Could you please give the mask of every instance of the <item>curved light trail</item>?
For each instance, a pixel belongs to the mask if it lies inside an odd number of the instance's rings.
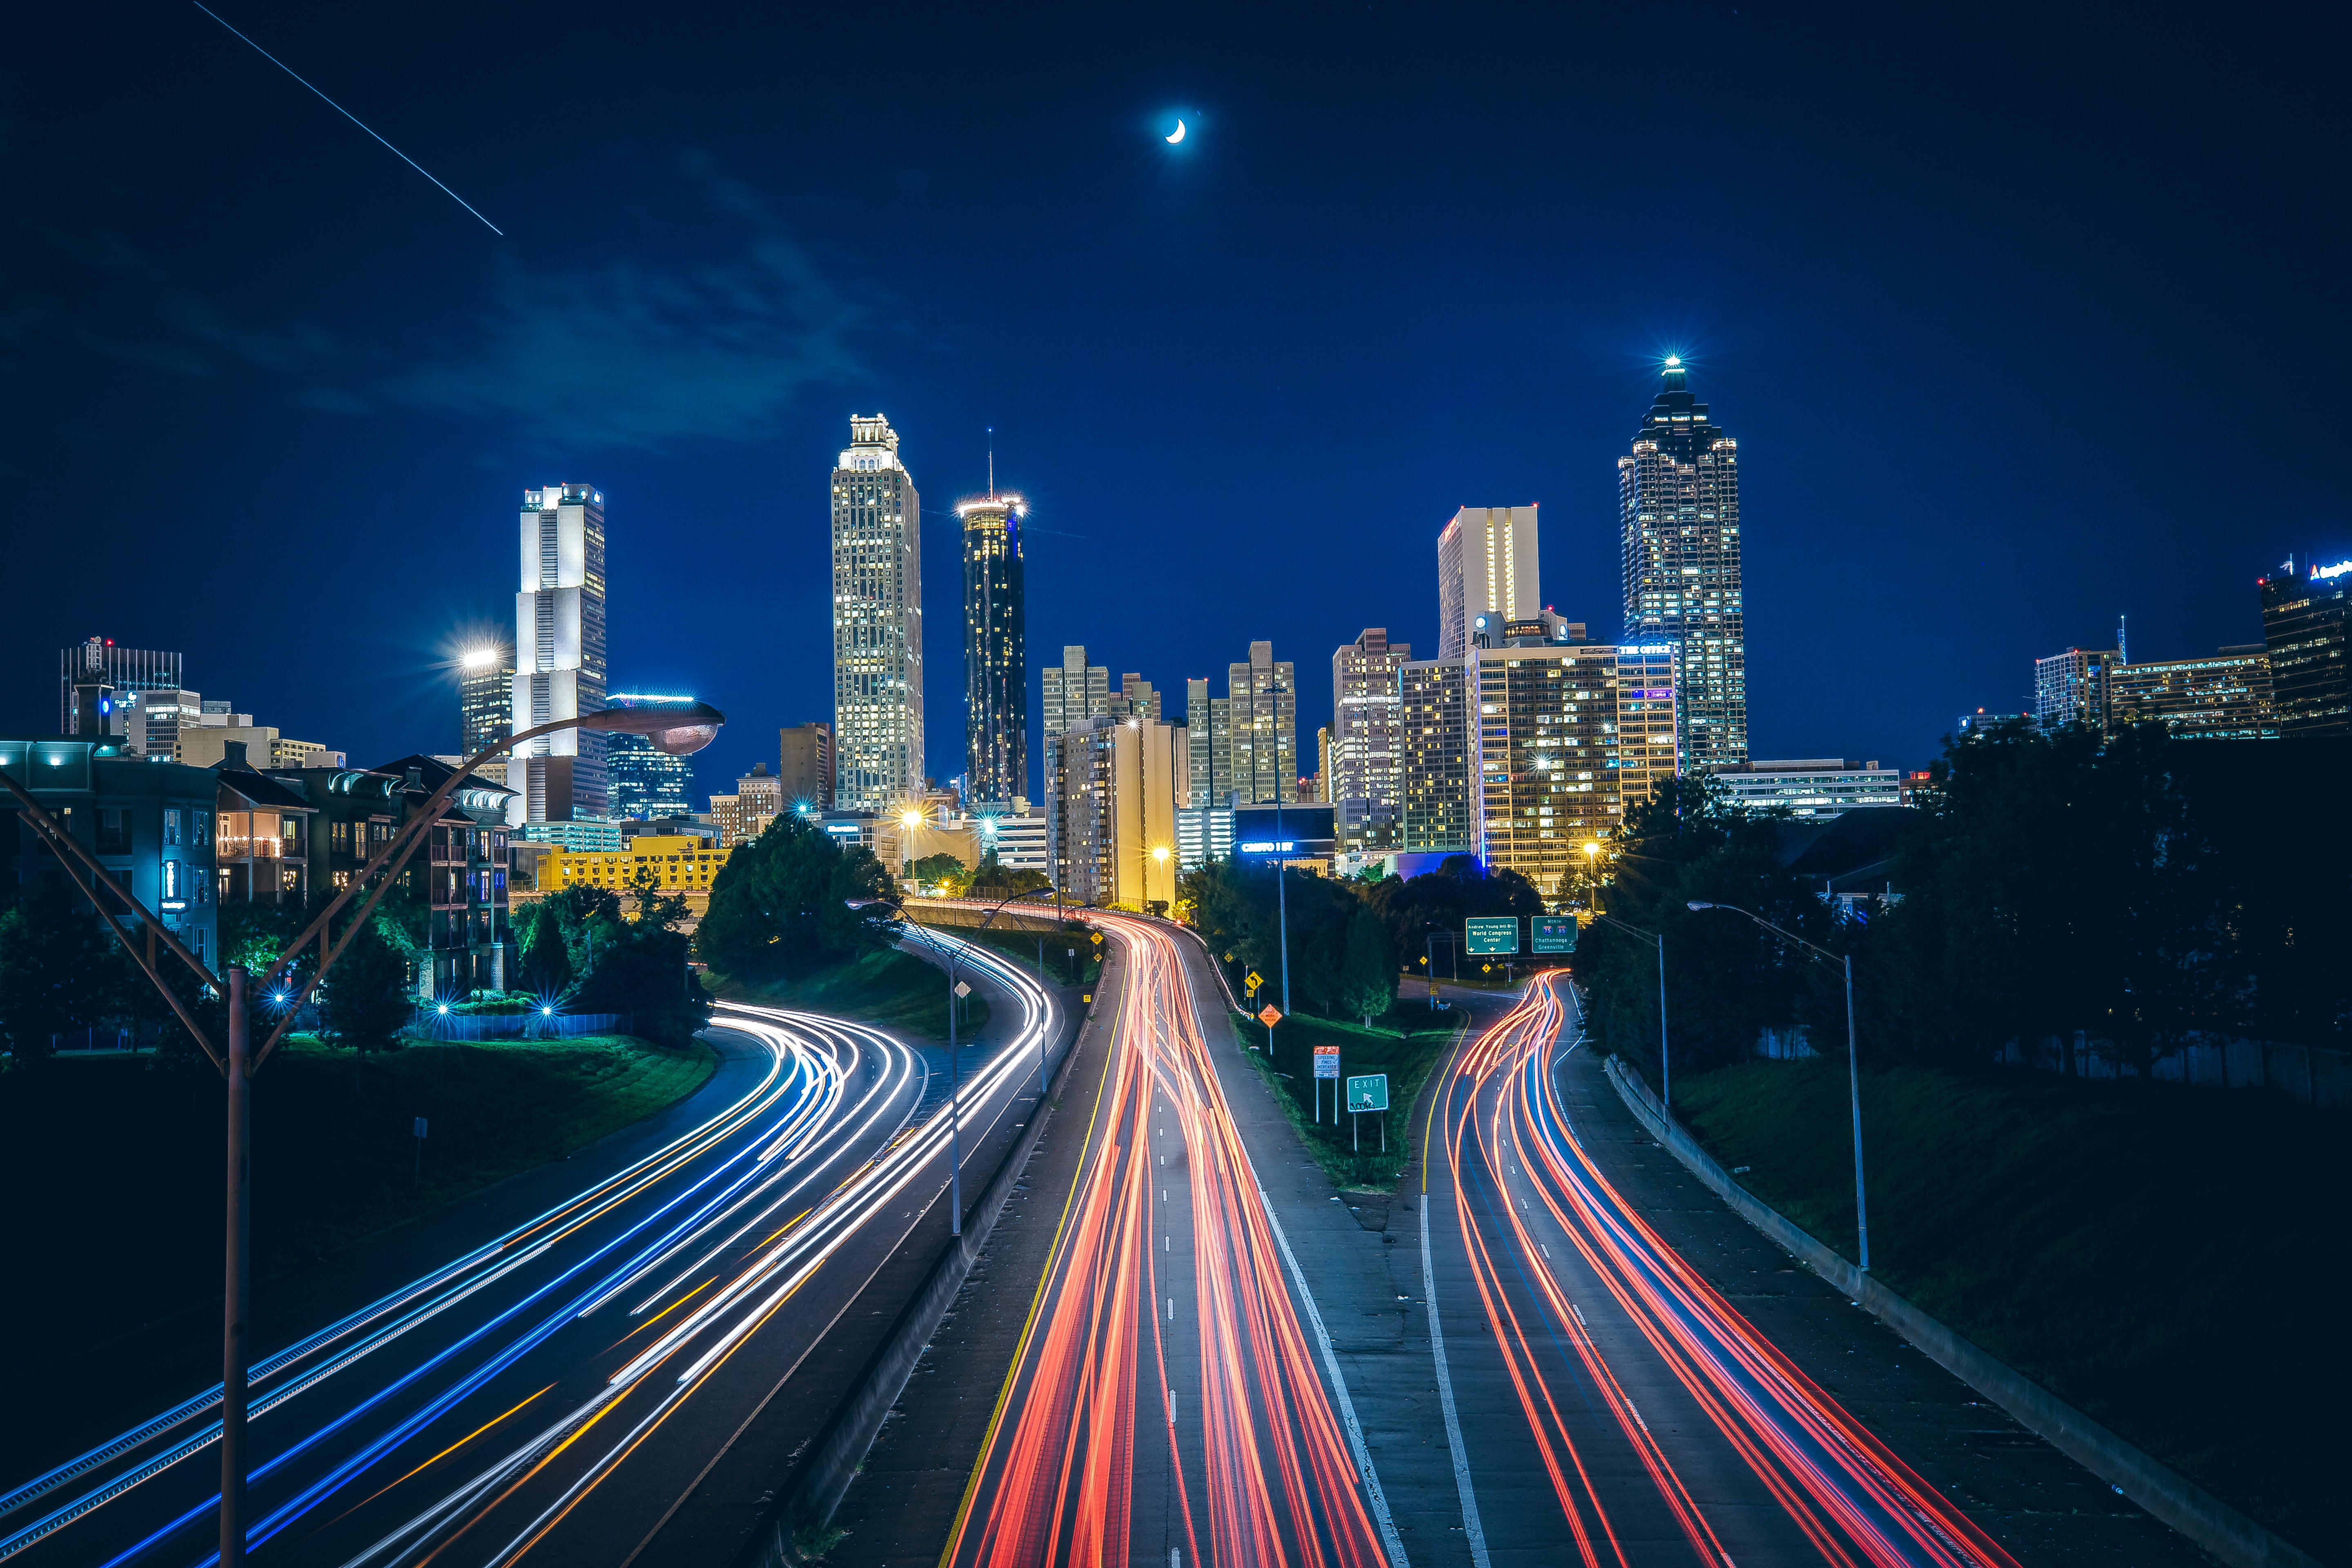
[[[1562,1021],[1578,1004],[1564,971],[1549,971],[1532,980],[1519,1004],[1454,1059],[1433,1114],[1441,1120],[1455,1220],[1489,1329],[1579,1562],[1591,1568],[1628,1563],[1622,1531],[1592,1481],[1601,1444],[1627,1445],[1691,1555],[1710,1568],[1731,1568],[1733,1560],[1589,1326],[1575,1295],[1599,1289],[1821,1559],[1843,1568],[2016,1568],[2012,1559],[1781,1352],[1643,1221],[1601,1173],[1572,1128],[1552,1080]]]
[[[757,1040],[767,1060],[758,1083],[718,1114],[613,1176],[259,1363],[253,1371],[252,1550],[292,1546],[302,1562],[510,1563],[552,1538],[558,1561],[618,1563],[657,1529],[723,1441],[759,1405],[830,1325],[838,1303],[791,1321],[786,1305],[855,1243],[857,1264],[824,1297],[845,1304],[946,1184],[947,1110],[909,1130],[929,1077],[919,1055],[882,1031],[815,1014],[721,1004],[713,1021]],[[115,1563],[194,1559],[217,1513],[215,1465],[184,1465],[218,1441],[218,1386],[0,1496],[0,1559]],[[996,980],[1019,1003],[1001,1044],[965,1081],[966,1121],[1000,1119],[1052,1026],[1053,1007],[1034,980],[993,953],[970,947],[964,962]],[[598,1490],[633,1456],[647,1450],[697,1394],[719,1405],[647,1464],[643,1484]],[[761,1363],[756,1377],[725,1375],[748,1350]]]
[[[1334,1408],[1286,1281],[1279,1235],[1232,1119],[1195,1006],[1182,949],[1164,924],[1099,912],[1093,917],[1122,961],[1110,1060],[1045,1274],[941,1562],[1018,1568],[1042,1563],[1119,1564],[1178,1550],[1186,1563],[1328,1564],[1345,1568],[1402,1561],[1391,1532],[1376,1524],[1377,1482]]]

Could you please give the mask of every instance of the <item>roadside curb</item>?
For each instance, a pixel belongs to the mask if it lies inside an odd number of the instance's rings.
[[[2317,1561],[2000,1361],[1859,1268],[1734,1182],[1691,1135],[1660,1109],[1645,1082],[1612,1054],[1603,1069],[1643,1128],[1744,1219],[1972,1388],[2158,1519],[2231,1568],[2322,1568]]]
[[[1028,1126],[1007,1152],[968,1215],[960,1242],[950,1242],[900,1315],[853,1391],[824,1427],[785,1496],[773,1506],[750,1543],[736,1556],[737,1568],[804,1568],[805,1562],[790,1543],[796,1524],[828,1522],[846,1493],[883,1424],[955,1300],[1053,1116],[1050,1099],[1093,1023],[1106,987],[1099,973],[1092,994],[1098,999],[1075,1016],[1076,1026],[1049,1068],[1046,1089]]]

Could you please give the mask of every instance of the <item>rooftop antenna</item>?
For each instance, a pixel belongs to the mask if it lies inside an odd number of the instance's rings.
[[[993,479],[992,451],[992,427],[987,427],[988,459],[987,464],[989,492],[992,500],[995,494]]]
[[[2118,664],[2128,665],[2127,640],[2127,616],[2119,614],[2118,621],[2117,642]]]

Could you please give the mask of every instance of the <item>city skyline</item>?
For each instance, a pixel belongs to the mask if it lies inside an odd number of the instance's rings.
[[[2316,268],[2335,220],[2290,198],[2296,93],[2272,88],[2214,116],[2187,182],[2176,131],[2139,126],[2140,70],[2029,90],[2039,72],[2109,56],[2113,39],[2068,21],[2024,61],[1975,18],[1919,51],[1898,18],[1857,29],[1747,14],[1692,42],[1673,115],[1633,89],[1642,37],[1627,19],[1528,18],[1510,74],[1569,57],[1595,63],[1569,115],[1534,114],[1548,91],[1462,98],[1449,84],[1492,81],[1493,51],[1441,30],[1405,47],[1390,18],[1336,32],[1285,16],[1263,37],[1335,69],[1298,92],[1192,28],[1141,54],[1038,23],[920,29],[902,57],[921,107],[852,138],[829,128],[840,87],[781,101],[719,89],[781,40],[781,23],[752,20],[715,76],[662,70],[696,30],[544,28],[528,10],[491,20],[478,57],[436,57],[390,22],[294,15],[253,19],[320,81],[377,80],[394,137],[507,231],[497,237],[361,137],[289,136],[292,100],[238,93],[241,44],[194,12],[128,47],[62,15],[30,39],[20,100],[60,133],[25,165],[26,325],[10,337],[14,509],[28,520],[27,574],[54,585],[1,632],[0,693],[32,713],[48,653],[95,633],[184,652],[189,684],[363,756],[447,749],[446,702],[406,687],[505,624],[503,500],[552,475],[593,478],[617,509],[611,655],[637,682],[728,700],[740,717],[704,771],[732,777],[766,752],[749,735],[829,710],[827,608],[799,499],[850,412],[886,408],[929,473],[982,473],[992,425],[1034,510],[1025,545],[1037,647],[1097,646],[1171,692],[1259,637],[1317,660],[1370,624],[1423,650],[1439,646],[1423,573],[1434,531],[1463,504],[1535,500],[1545,511],[1547,601],[1607,637],[1620,558],[1611,467],[1673,352],[1763,469],[1744,500],[1751,752],[1927,760],[1956,711],[2024,708],[2032,658],[2094,640],[2128,611],[2141,660],[2201,655],[2261,635],[2242,587],[2283,557],[2352,553],[2352,511],[2326,460],[2245,476],[2206,436],[2295,366],[2328,363],[2347,337]],[[226,615],[251,569],[217,541],[294,537],[330,495],[359,562],[427,518],[446,552],[391,615],[371,570],[335,574],[360,610],[304,619],[312,656],[273,660],[257,615]],[[1621,141],[1638,133],[1717,162],[1721,207],[1707,232],[1660,248],[1674,205],[1645,188],[1624,214]],[[698,80],[612,94],[606,136],[584,140],[520,112],[488,62],[528,51],[577,80]],[[1081,102],[948,134],[975,65],[1020,59],[1086,84]],[[2045,426],[2105,416],[2127,385],[2134,458],[2095,474],[2052,451]],[[1519,226],[1511,247],[1462,247],[1421,174],[1444,168]],[[80,533],[170,562],[168,590],[105,595],[68,543]],[[57,237],[110,232],[120,211],[150,212],[172,255],[120,252],[114,271]],[[1005,236],[953,263],[884,238],[914,226]],[[958,771],[964,727],[942,687],[923,739],[935,776]],[[1181,151],[1140,121],[1179,93],[1205,100]],[[1989,128],[1955,108],[1984,82],[2007,83],[2021,111]],[[961,574],[936,510],[925,597],[940,604]],[[2238,276],[2261,280],[2195,325],[2179,306]],[[2131,193],[2160,174],[2185,244]],[[403,139],[427,101],[448,107],[448,141]],[[737,679],[752,622],[781,674]],[[1857,154],[1849,133],[1855,97],[1890,132]],[[1154,609],[1169,622],[1145,658],[1127,626]],[[1376,216],[1396,243],[1366,252],[1347,238]],[[1330,718],[1317,690],[1300,700],[1302,740]],[[1852,659],[1850,648],[1893,637],[1905,660]],[[2255,245],[2249,210],[2293,215]],[[97,184],[64,178],[79,136]],[[1303,206],[1283,169],[1323,174]],[[1823,214],[1818,191],[1874,193]],[[1920,440],[1947,456],[1918,483]]]

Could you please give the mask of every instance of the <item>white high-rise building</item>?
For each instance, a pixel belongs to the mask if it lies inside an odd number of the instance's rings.
[[[883,812],[919,797],[925,787],[919,500],[914,482],[898,458],[898,437],[880,414],[851,418],[852,444],[841,453],[830,480],[834,624],[835,805],[845,812]]]
[[[1500,646],[1505,623],[1533,621],[1543,609],[1538,590],[1538,507],[1533,505],[1504,507],[1462,507],[1442,531],[1438,541],[1440,603],[1440,658],[1458,658],[1475,639],[1472,635],[1477,616],[1487,616],[1492,644]]]
[[[584,484],[562,484],[525,490],[520,520],[520,590],[517,596],[511,731],[514,735],[557,720],[598,710],[607,706],[604,521],[601,492]],[[514,824],[598,820],[609,816],[604,735],[573,729],[530,741],[507,766],[507,785],[516,792],[508,807]]]
[[[1362,818],[1373,847],[1389,847],[1387,830],[1394,826],[1402,802],[1402,778],[1401,669],[1412,658],[1410,644],[1390,642],[1385,628],[1366,628],[1353,643],[1338,647],[1331,661],[1335,721],[1329,732],[1328,756],[1322,763],[1325,798],[1337,805],[1360,801],[1360,809],[1349,813],[1350,819]]]

